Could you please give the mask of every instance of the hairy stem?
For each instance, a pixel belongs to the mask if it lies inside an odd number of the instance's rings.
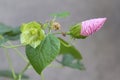
[[[20,73],[18,77],[18,80],[21,80],[21,78],[24,72],[29,68],[30,64],[31,63],[27,63],[27,65],[25,67]]]
[[[41,80],[45,80],[44,74],[42,72],[41,75]]]
[[[1,47],[6,48],[15,48],[23,46],[24,45],[19,45],[9,46],[1,45]]]
[[[8,63],[12,72],[12,73],[14,80],[17,78],[13,67],[12,64],[12,60],[11,62],[10,55],[8,53],[8,49],[4,48],[4,50],[6,54],[7,60],[8,58]]]
[[[63,34],[63,33],[67,35],[70,35],[70,32],[57,32],[52,34]]]

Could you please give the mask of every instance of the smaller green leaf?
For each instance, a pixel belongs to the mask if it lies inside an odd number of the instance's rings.
[[[0,70],[0,77],[3,77],[12,78],[13,80],[13,76],[11,71],[7,70]],[[23,74],[22,77],[22,79],[28,79],[29,77],[28,76]],[[18,76],[20,74],[18,73],[14,73]]]
[[[9,32],[4,33],[3,36],[9,40],[18,40],[20,37],[20,32],[21,34],[20,29],[20,27],[14,27],[16,28],[11,28],[13,29]]]
[[[60,63],[65,66],[72,68],[81,70],[85,70],[85,68],[83,64],[82,62],[81,64],[81,61],[77,59],[76,59],[70,54],[64,54],[63,57],[62,61]]]
[[[5,38],[4,38],[1,34],[0,37],[0,46],[6,42],[9,40]]]
[[[9,26],[2,23],[0,23],[0,34],[5,34],[3,33],[10,32],[12,29],[13,28]]]
[[[82,56],[78,50],[73,46],[68,43],[64,40],[60,38],[59,37],[60,43],[60,54],[72,54],[70,55],[74,56],[74,58],[81,60],[82,60]]]
[[[60,12],[62,13],[57,13],[51,14],[51,16],[59,18],[65,18],[69,16],[71,14],[68,12]]]

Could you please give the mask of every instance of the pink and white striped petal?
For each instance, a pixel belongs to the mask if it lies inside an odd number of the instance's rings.
[[[94,18],[96,19],[92,19],[84,21],[82,23],[81,31],[80,35],[87,36],[88,36],[94,33],[100,29],[103,25],[107,19],[108,18]]]

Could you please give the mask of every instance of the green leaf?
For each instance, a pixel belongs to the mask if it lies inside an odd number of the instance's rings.
[[[9,40],[18,40],[20,37],[20,32],[21,34],[20,30],[20,27],[14,27],[16,28],[12,28],[12,30],[3,34],[4,37]]]
[[[80,60],[76,59],[70,54],[64,54],[63,57],[62,61],[60,63],[65,66],[72,68],[81,70],[85,70],[85,68],[83,64],[83,63],[80,62]]]
[[[9,40],[6,39],[0,39],[0,46]]]
[[[78,50],[76,48],[65,41],[63,39],[59,38],[61,46],[60,44],[60,54],[64,55],[63,56],[63,58],[61,62],[60,63],[65,66],[76,69],[83,70],[85,69],[84,65],[79,61],[82,60],[82,56]]]
[[[59,53],[60,49],[60,43],[58,39],[53,35],[52,34],[48,34],[45,39],[41,41],[40,45],[35,48],[32,48],[32,47],[28,45],[27,47],[26,45],[26,54],[31,64],[38,74],[42,74],[41,73],[45,67],[47,67],[56,57]]]
[[[82,60],[82,56],[78,50],[76,48],[65,41],[63,39],[59,38],[60,42],[60,54],[70,54],[75,58],[81,60]]]
[[[19,38],[20,32],[20,28],[18,27],[13,28],[13,27],[6,25],[2,23],[0,23],[0,34],[5,38],[9,40],[18,40]]]
[[[65,18],[69,16],[71,14],[68,12],[60,12],[62,13],[57,13],[51,14],[51,16],[59,18]]]
[[[8,41],[8,39],[4,38],[1,34],[0,36],[0,46]]]
[[[5,77],[14,79],[13,78],[13,76],[11,71],[7,70],[0,70],[0,77]],[[22,77],[22,79],[28,79],[29,77],[28,76],[23,74]],[[18,76],[20,74],[16,73],[14,73]]]
[[[10,32],[12,29],[13,28],[9,26],[2,23],[0,23],[0,34],[5,34],[3,33]]]

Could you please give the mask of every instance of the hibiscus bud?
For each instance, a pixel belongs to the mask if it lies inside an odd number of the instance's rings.
[[[45,38],[45,34],[43,29],[42,29],[40,24],[36,22],[28,22],[30,23],[23,24],[21,27],[21,31],[20,40],[22,44],[27,45],[29,44],[30,45],[34,48],[35,48],[40,44],[41,40],[43,40]]]
[[[88,36],[94,33],[100,29],[101,29],[101,28],[107,19],[108,18],[96,18],[98,19],[94,19],[83,21],[81,25],[82,25],[81,32],[80,34],[84,36]]]
[[[51,28],[54,30],[60,30],[61,26],[60,23],[56,22],[53,22]]]
[[[70,29],[70,35],[74,38],[81,39],[79,38],[84,38],[90,35],[91,35],[97,31],[102,27],[105,22],[107,18],[95,18],[97,19],[92,19],[84,21],[81,23],[74,26]]]

